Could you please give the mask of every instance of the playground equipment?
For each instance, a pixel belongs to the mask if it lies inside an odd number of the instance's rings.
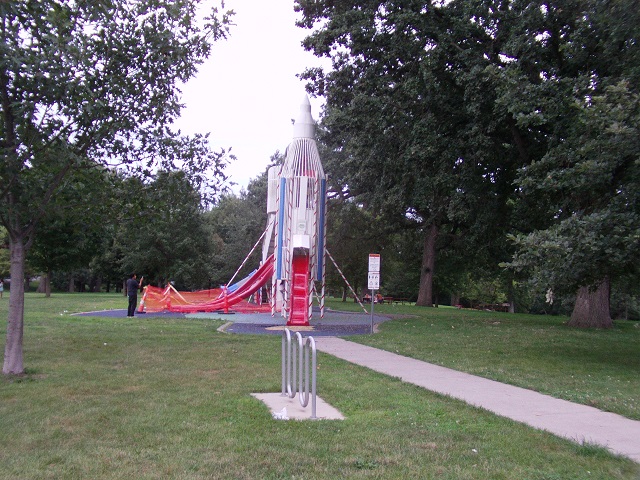
[[[218,311],[228,313],[231,307],[238,311],[246,311],[265,312],[271,310],[268,306],[246,301],[264,286],[272,275],[274,263],[272,255],[257,269],[244,279],[230,286],[217,289],[203,290],[195,292],[179,292],[170,284],[164,289],[151,286],[146,286],[139,308],[149,312],[168,311],[187,313]]]
[[[289,325],[310,325],[314,292],[319,300],[321,318],[324,314],[325,275],[327,178],[323,170],[315,140],[315,123],[312,117],[309,99],[306,95],[294,124],[293,141],[287,148],[285,160],[282,166],[274,166],[268,171],[267,228],[262,250],[264,263],[272,250],[275,263],[271,289],[272,314],[280,312]],[[321,289],[318,294],[315,283],[320,282]]]
[[[279,311],[286,320],[286,324],[307,326],[312,315],[313,297],[317,297],[320,307],[320,317],[324,317],[325,280],[327,177],[324,173],[315,140],[315,123],[312,117],[309,99],[306,95],[293,128],[293,142],[288,146],[283,166],[273,166],[268,173],[267,215],[268,219],[265,231],[229,282],[230,284],[259,243],[263,241],[261,266],[241,282],[218,289],[195,292],[179,292],[170,284],[164,289],[146,286],[138,311],[157,311],[164,310],[188,313],[193,312],[221,311],[228,312],[231,307],[237,310],[262,311],[259,301],[254,309],[245,300],[254,294],[258,294],[271,278],[270,299],[270,308],[272,315]],[[315,282],[320,284],[319,293]]]
[[[300,403],[302,407],[307,407],[311,398],[311,418],[316,419],[316,373],[317,369],[316,350],[315,342],[314,338],[309,336],[303,344],[303,338],[299,332],[295,332],[295,342],[292,342],[291,333],[289,329],[285,328],[282,337],[282,388],[281,395],[293,398],[298,394]],[[311,354],[311,366],[308,360]]]

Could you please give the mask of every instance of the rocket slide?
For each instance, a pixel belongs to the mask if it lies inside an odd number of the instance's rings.
[[[268,193],[267,197],[268,233],[263,242],[263,259],[273,247],[276,265],[272,281],[272,314],[279,310],[287,321],[287,325],[309,325],[312,285],[314,281],[323,282],[318,296],[322,315],[324,311],[326,222],[327,178],[324,172],[315,140],[315,122],[312,117],[309,99],[305,96],[293,127],[293,140],[287,148],[283,165],[271,167],[268,174]]]

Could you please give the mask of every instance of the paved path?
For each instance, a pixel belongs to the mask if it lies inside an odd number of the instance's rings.
[[[345,360],[400,379],[432,391],[459,399],[502,416],[580,443],[584,441],[606,447],[614,453],[627,456],[640,464],[640,421],[630,420],[616,414],[604,412],[595,408],[558,399],[529,390],[508,385],[359,344],[333,337],[316,338],[316,349]]]

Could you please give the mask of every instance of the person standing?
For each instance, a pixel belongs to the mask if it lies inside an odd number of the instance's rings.
[[[128,310],[127,317],[132,317],[134,316],[137,303],[137,294],[142,285],[143,278],[142,276],[139,282],[138,282],[136,273],[133,273],[127,281],[126,285],[128,300]]]
[[[4,280],[0,279],[0,298],[2,298],[3,297],[4,285],[3,281]]]

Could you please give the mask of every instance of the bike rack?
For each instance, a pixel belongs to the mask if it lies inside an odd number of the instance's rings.
[[[299,400],[302,407],[307,407],[311,397],[311,419],[316,419],[316,351],[315,340],[309,335],[303,345],[303,336],[298,332],[295,333],[295,342],[292,342],[291,331],[285,327],[282,337],[282,396],[287,396],[293,399],[299,392]],[[309,357],[311,356],[311,375],[310,372]],[[310,389],[310,378],[311,376],[311,392]]]

